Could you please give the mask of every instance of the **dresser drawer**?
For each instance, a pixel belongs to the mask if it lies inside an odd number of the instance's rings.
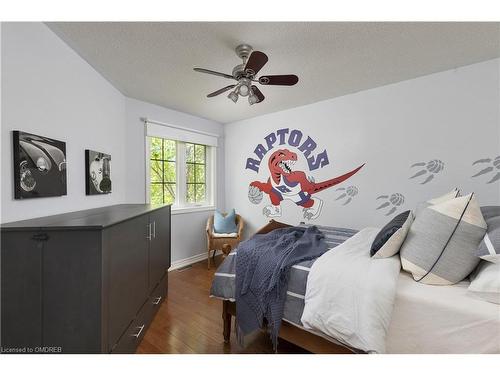
[[[167,287],[167,282],[168,274],[165,274],[164,276],[156,287],[151,294],[151,295],[148,301],[150,304],[152,308],[152,319],[156,313],[166,297]]]
[[[128,327],[125,332],[120,338],[117,343],[112,349],[112,353],[130,354],[135,352],[136,347],[137,347],[144,336],[147,329],[149,312],[148,303],[146,303],[140,311],[137,317],[132,322]]]
[[[153,291],[146,302],[141,308],[135,319],[128,327],[125,332],[120,338],[112,350],[112,353],[134,353],[141,340],[142,340],[150,324],[164,299],[166,295],[166,289],[167,275],[165,275]]]

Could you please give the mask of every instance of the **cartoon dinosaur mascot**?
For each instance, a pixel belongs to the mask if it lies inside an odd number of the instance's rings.
[[[304,218],[311,220],[316,218],[320,215],[323,204],[322,200],[316,197],[313,199],[311,195],[336,185],[344,181],[352,176],[362,168],[364,164],[353,170],[341,176],[321,182],[316,182],[311,178],[309,179],[303,171],[293,171],[292,168],[297,160],[297,154],[286,149],[279,149],[272,154],[268,161],[268,165],[271,176],[267,182],[253,181],[249,187],[249,197],[252,202],[257,204],[261,201],[263,192],[269,195],[272,204],[265,207],[263,210],[264,215],[268,217],[280,217],[282,212],[280,202],[285,199],[291,200],[299,206],[303,206]]]

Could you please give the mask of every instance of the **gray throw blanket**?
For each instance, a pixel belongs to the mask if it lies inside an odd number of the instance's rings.
[[[317,258],[328,249],[323,235],[316,226],[306,228],[302,227],[293,227],[277,229],[266,234],[259,234],[240,244],[237,249],[235,290],[236,308],[236,324],[238,341],[242,344],[244,336],[262,327],[264,319],[266,319],[275,351],[277,347],[277,339],[282,319],[287,288],[289,273],[291,266],[302,261]]]

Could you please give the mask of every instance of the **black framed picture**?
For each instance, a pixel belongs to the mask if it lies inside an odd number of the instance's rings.
[[[13,131],[14,187],[14,199],[20,199],[59,196],[67,195],[66,166],[66,146],[65,142],[60,141],[46,137],[19,131]]]
[[[91,150],[85,150],[85,158],[86,174],[85,178],[86,182],[86,195],[95,195],[111,193],[111,155],[100,152]]]

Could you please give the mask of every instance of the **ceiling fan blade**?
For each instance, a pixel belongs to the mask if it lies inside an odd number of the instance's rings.
[[[236,79],[231,75],[214,71],[202,68],[193,68],[194,70],[198,72],[210,74],[218,76],[225,77],[223,78]]]
[[[214,97],[233,88],[237,85],[230,85],[228,86],[227,86],[211,93],[206,96],[208,97]]]
[[[248,59],[248,60],[245,66],[245,71],[250,73],[253,75],[257,74],[266,63],[267,63],[268,59],[267,55],[262,52],[258,51],[253,51]]]
[[[283,85],[290,86],[295,85],[298,81],[298,77],[295,75],[269,75],[267,76],[261,76],[259,79],[259,83],[263,85]]]
[[[258,103],[262,102],[265,98],[265,97],[262,93],[257,86],[253,85],[252,84],[251,88],[253,92],[258,98]]]

